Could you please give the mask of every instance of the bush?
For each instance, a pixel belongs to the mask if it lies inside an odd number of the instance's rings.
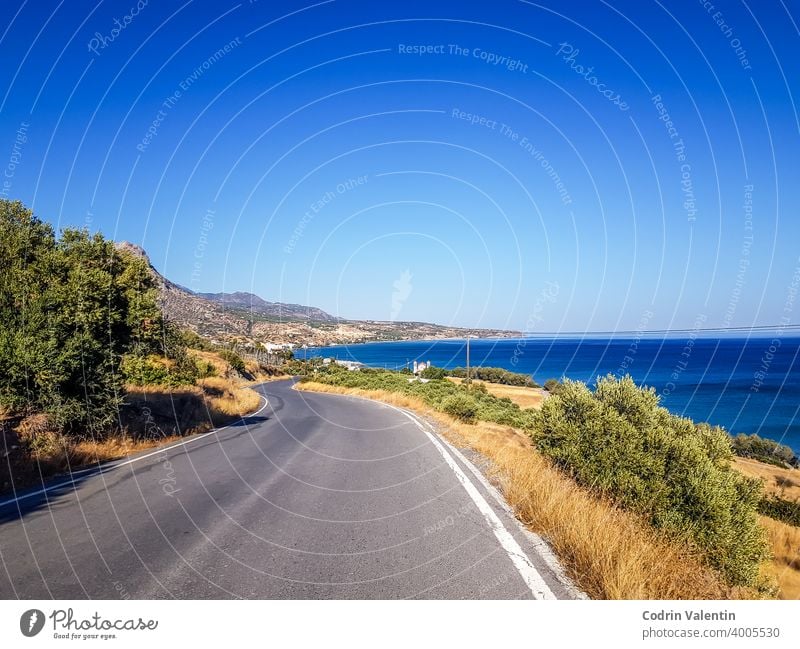
[[[544,388],[548,393],[552,395],[557,394],[560,389],[562,384],[558,380],[553,378],[548,378],[544,384]]]
[[[289,360],[281,366],[286,374],[298,376],[305,376],[316,371],[327,371],[328,368],[347,371],[346,369],[341,366],[331,364],[327,366],[323,365],[323,359],[320,357],[313,357],[306,360],[298,359]]]
[[[122,359],[121,369],[126,383],[139,386],[150,385],[161,385],[166,383],[169,373],[165,364],[149,356],[127,355]]]
[[[446,375],[446,371],[442,368],[437,367],[433,366],[427,366],[420,374],[420,378],[431,379],[443,379]]]
[[[169,369],[169,379],[168,384],[173,386],[194,384],[199,377],[200,373],[199,368],[195,360],[187,354],[185,348],[181,348],[180,352],[176,354]]]
[[[757,511],[761,490],[760,482],[740,476],[730,467],[731,451],[729,438],[724,430],[675,416],[660,407],[654,389],[638,388],[629,376],[619,380],[609,376],[598,381],[594,394],[582,383],[566,380],[556,395],[544,401],[540,411],[534,414],[533,439],[540,451],[573,476],[579,483],[613,499],[624,508],[641,514],[654,526],[695,545],[732,585],[756,585],[760,562],[766,557],[766,544],[757,522]]]
[[[303,378],[333,385],[370,390],[383,390],[402,393],[417,397],[436,410],[443,411],[445,402],[451,397],[458,395],[466,398],[476,406],[476,419],[529,429],[532,425],[532,417],[530,411],[522,411],[518,405],[506,398],[502,399],[490,394],[479,384],[475,385],[469,390],[450,381],[437,379],[425,383],[413,380],[405,373],[372,368],[363,368],[358,371],[350,371],[338,365],[332,364],[318,369],[316,373],[307,373]]]
[[[198,367],[190,358],[182,357],[171,363],[167,359],[153,355],[149,356],[127,355],[122,359],[121,369],[125,382],[132,385],[142,386],[155,385],[173,387],[192,385],[200,375]]]
[[[203,351],[215,351],[215,345],[195,332],[187,329],[188,330],[181,330],[180,335],[183,345],[188,348]]]
[[[530,375],[511,372],[502,368],[478,366],[470,369],[470,378],[476,379],[492,383],[525,387],[539,387]],[[467,378],[467,372],[465,368],[458,367],[450,371],[449,375],[459,378]]]
[[[212,362],[201,359],[195,359],[197,370],[197,378],[202,379],[217,376],[216,368]]]
[[[465,394],[455,394],[444,399],[441,405],[441,410],[446,413],[465,423],[472,423],[476,420],[478,412],[478,405],[476,401]]]
[[[61,432],[78,438],[105,434],[117,420],[122,391],[121,357],[137,349],[145,355],[154,352],[163,334],[163,316],[158,305],[158,290],[147,260],[127,250],[117,249],[113,241],[87,231],[67,228],[57,237],[52,227],[36,217],[19,202],[0,200],[0,405],[14,412],[46,412]]]
[[[800,527],[800,502],[786,499],[775,496],[762,498],[759,504],[759,512],[764,515],[796,527]]]
[[[218,351],[218,355],[224,360],[229,363],[232,368],[240,374],[244,374],[246,371],[246,367],[245,362],[242,357],[233,350],[223,349]]]
[[[792,466],[797,467],[799,462],[798,458],[792,449],[773,440],[761,437],[756,434],[748,435],[740,434],[733,438],[733,452],[740,456],[754,459],[781,467]]]

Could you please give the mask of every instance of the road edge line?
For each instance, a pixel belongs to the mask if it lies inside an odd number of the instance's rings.
[[[114,461],[96,466],[78,470],[70,473],[71,478],[55,484],[49,485],[38,490],[8,499],[0,502],[0,508],[39,495],[46,494],[55,489],[75,484],[74,476],[91,471],[97,471],[97,475],[101,475],[121,467],[129,465],[156,455],[200,440],[208,436],[220,433],[234,424],[227,425],[207,432],[167,446],[159,447],[154,451],[133,458]],[[270,403],[266,396],[256,392],[265,403],[257,410],[239,418],[242,419],[256,415],[263,411]]]
[[[538,554],[560,583],[565,588],[577,599],[590,599],[587,595],[580,589],[566,573],[565,569],[546,540],[538,534],[528,529],[517,517],[515,512],[501,493],[461,451],[444,438],[438,434],[428,422],[412,411],[407,412],[423,425],[427,424],[432,428],[431,432],[465,465],[484,488],[493,498],[501,509],[513,519],[519,532],[530,542]]]
[[[513,536],[506,528],[496,513],[473,483],[446,449],[436,435],[427,430],[412,414],[391,404],[384,404],[401,413],[416,425],[429,439],[451,469],[484,518],[503,549],[509,557],[535,599],[540,600],[556,600],[556,596]]]
[[[531,544],[539,556],[553,573],[558,582],[577,600],[586,600],[591,599],[572,580],[545,539],[525,527],[519,520],[511,507],[495,486],[488,482],[485,476],[456,448],[436,432],[427,430],[424,426],[426,422],[420,415],[382,400],[351,394],[317,392],[310,390],[316,394],[324,394],[367,401],[395,410],[403,414],[428,436],[457,475],[461,474],[477,493],[489,509],[491,508],[483,497],[444,448],[445,447],[464,464],[498,504],[502,510],[510,516],[517,529]],[[534,566],[525,552],[502,523],[493,510],[491,511],[504,531],[508,534],[521,555],[552,595],[549,599],[557,599]],[[304,391],[295,384],[292,389],[299,391]],[[463,481],[459,478],[463,486],[469,491]],[[515,557],[508,553],[513,562]],[[520,573],[524,581],[525,576]]]

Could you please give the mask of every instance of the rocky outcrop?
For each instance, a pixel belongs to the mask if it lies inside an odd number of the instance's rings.
[[[396,340],[462,338],[468,335],[476,337],[507,337],[520,335],[520,333],[500,330],[466,329],[416,322],[360,321],[339,319],[315,307],[266,301],[256,295],[246,292],[220,293],[196,293],[165,278],[152,266],[146,253],[140,246],[126,242],[117,243],[118,249],[140,256],[147,260],[159,286],[162,307],[167,318],[182,328],[189,329],[216,342],[253,344],[258,343],[286,343],[315,346],[385,340]]]

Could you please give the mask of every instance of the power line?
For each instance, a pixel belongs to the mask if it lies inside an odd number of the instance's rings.
[[[526,337],[579,336],[617,335],[626,334],[645,335],[663,334],[708,333],[745,333],[775,331],[800,331],[800,323],[791,325],[761,325],[749,327],[717,327],[703,328],[669,329],[627,330],[597,331],[576,331],[536,332],[526,332]]]

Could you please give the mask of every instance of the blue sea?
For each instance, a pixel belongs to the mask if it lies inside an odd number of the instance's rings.
[[[561,338],[473,339],[470,343],[471,364],[498,367],[531,375],[542,385],[546,379],[566,377],[591,383],[599,376],[630,374],[636,382],[654,387],[660,395],[662,405],[675,413],[724,427],[732,433],[754,433],[777,440],[800,452],[800,338],[649,338],[636,339]],[[399,369],[416,360],[432,362],[437,367],[452,368],[466,365],[466,340],[439,340],[371,343],[308,349],[308,354],[358,361],[369,366]]]

